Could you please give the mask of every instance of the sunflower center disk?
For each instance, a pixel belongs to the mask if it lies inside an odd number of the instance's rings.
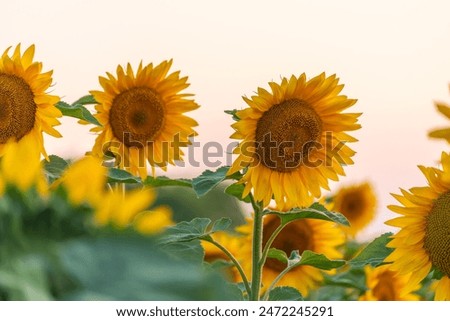
[[[152,143],[155,137],[159,132],[163,125],[164,117],[164,110],[163,105],[159,97],[152,89],[145,87],[135,87],[119,94],[114,100],[111,107],[110,118],[110,123],[114,136],[127,146],[142,148],[148,144]]]
[[[320,118],[313,108],[305,101],[298,99],[292,99],[273,106],[267,111],[262,116],[258,122],[256,130],[256,154],[260,162],[266,167],[279,172],[288,172],[293,171],[302,164],[307,164],[309,160],[308,155],[312,148],[318,148],[318,144],[322,131],[322,122]]]
[[[426,232],[424,242],[424,246],[428,253],[434,266],[438,268],[443,273],[450,277],[450,192],[447,192],[439,197],[435,202],[427,218],[426,225]]]
[[[19,140],[34,128],[35,116],[37,107],[34,101],[34,95],[30,87],[22,78],[12,75],[0,73],[0,143],[5,143],[12,138]]]
[[[308,223],[303,220],[298,220],[287,225],[279,235],[275,239],[271,247],[284,251],[289,256],[292,251],[297,250],[301,253],[306,250],[313,250],[314,245],[313,240],[313,233]],[[279,220],[275,218],[264,224],[263,235],[263,246],[265,246],[270,236],[280,224]],[[275,271],[282,272],[286,267],[287,265],[275,259],[268,258],[265,266]]]
[[[345,197],[341,206],[342,210],[341,210],[344,215],[348,218],[352,218],[351,219],[359,217],[363,211],[364,207],[364,201],[363,197],[360,196],[362,195],[347,195],[347,197]]]

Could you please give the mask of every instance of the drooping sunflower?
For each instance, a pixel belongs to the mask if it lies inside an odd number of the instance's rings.
[[[0,154],[3,154],[5,144],[9,141],[13,141],[20,144],[24,137],[29,136],[34,140],[39,150],[38,157],[42,154],[47,157],[43,142],[43,132],[56,137],[61,137],[60,133],[52,127],[60,124],[57,118],[62,116],[61,112],[54,106],[59,100],[59,97],[50,95],[46,92],[52,83],[52,71],[42,72],[42,63],[33,61],[35,49],[34,45],[30,46],[22,55],[19,43],[10,57],[9,52],[11,47],[7,49],[0,58]]]
[[[292,251],[298,250],[301,255],[306,249],[318,253],[323,254],[331,259],[338,259],[342,258],[342,254],[336,248],[345,242],[344,233],[334,223],[326,221],[311,219],[301,219],[289,223],[274,240],[272,247],[278,249],[282,250],[289,255]],[[322,271],[314,267],[305,265],[297,267],[286,274],[277,285],[295,287],[301,292],[303,296],[307,296],[310,290],[316,288],[323,279]],[[248,241],[242,243],[242,247],[239,253],[239,258],[247,274],[250,275],[251,271],[251,248],[252,222],[250,219],[247,224],[238,228],[239,232],[243,233],[248,236]],[[262,276],[263,290],[265,290],[272,282],[287,266],[278,260],[269,258],[264,266]],[[264,216],[263,225],[263,247],[271,235],[280,224],[280,219],[275,215]]]
[[[423,280],[433,268],[440,271],[443,275],[436,288],[435,300],[450,300],[450,154],[442,153],[441,159],[442,169],[430,167],[418,166],[428,181],[428,186],[412,188],[408,191],[401,189],[401,195],[392,194],[401,205],[390,205],[389,209],[403,216],[385,222],[389,225],[402,229],[393,236],[393,240],[389,242],[388,246],[394,248],[393,253],[386,258],[386,262],[392,262],[392,268],[402,274],[413,273],[409,283],[413,286]]]
[[[354,236],[371,222],[375,215],[376,199],[375,194],[370,184],[366,182],[362,184],[344,187],[340,188],[333,197],[332,209],[346,216],[350,223],[350,227],[345,227],[346,232],[353,236]]]
[[[365,267],[366,283],[368,289],[359,299],[363,301],[413,301],[420,300],[420,296],[412,292],[419,290],[420,285],[416,283],[415,287],[408,286],[411,274],[401,275],[390,269],[390,265],[383,265],[375,268],[368,266]]]
[[[157,166],[165,169],[168,163],[173,164],[175,160],[182,160],[183,153],[179,148],[190,144],[189,138],[197,133],[192,129],[198,122],[182,114],[198,108],[194,100],[188,98],[192,94],[180,93],[183,89],[188,88],[187,77],[180,78],[180,71],[168,73],[173,62],[169,61],[164,61],[155,68],[152,63],[144,67],[140,64],[135,74],[129,63],[125,71],[120,64],[117,68],[117,78],[108,72],[106,77],[98,77],[104,91],[90,91],[98,103],[96,107],[97,112],[96,117],[102,126],[92,129],[99,133],[93,148],[93,154],[102,158],[107,150],[115,155],[117,165],[143,177],[147,177],[147,162],[151,165],[152,171]]]
[[[357,140],[345,132],[355,130],[362,127],[356,122],[361,113],[341,113],[346,109],[355,104],[355,100],[339,94],[344,87],[334,75],[327,77],[323,73],[307,81],[305,74],[282,79],[281,84],[270,82],[271,92],[258,87],[257,95],[250,98],[242,97],[249,107],[235,113],[239,120],[232,126],[236,132],[230,137],[242,140],[234,152],[238,155],[229,172],[230,174],[245,168],[247,169],[242,180],[246,185],[244,191],[244,197],[253,189],[255,199],[267,206],[273,196],[279,207],[309,206],[313,199],[321,197],[321,188],[329,189],[327,179],[338,180],[338,175],[345,175],[343,166],[353,163],[351,157],[356,153],[344,143]]]
[[[434,130],[429,133],[430,138],[434,138],[445,139],[449,144],[450,142],[450,127],[446,128]],[[441,114],[442,114],[449,119],[450,119],[450,106],[444,103],[436,103],[436,107]],[[449,84],[449,88],[450,90],[450,86]]]

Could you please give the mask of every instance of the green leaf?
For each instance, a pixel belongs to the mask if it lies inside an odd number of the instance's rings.
[[[218,168],[215,172],[208,170],[204,171],[201,175],[193,179],[192,186],[197,196],[198,197],[202,197],[223,181],[227,179],[240,179],[240,173],[235,173],[227,177],[227,173],[230,167],[225,166]]]
[[[224,112],[227,114],[232,115],[233,120],[237,121],[241,120],[240,119],[237,115],[236,113],[240,110],[237,109],[234,109],[232,110],[225,110]]]
[[[393,250],[392,248],[388,248],[387,244],[390,240],[392,233],[385,233],[367,245],[356,257],[349,261],[350,264],[355,267],[361,267],[369,264],[375,267],[383,264],[385,259]]]
[[[132,183],[130,184],[137,183],[142,183],[141,179],[140,178],[133,175],[127,171],[121,169],[115,168],[109,168],[108,173],[108,182],[111,183]]]
[[[161,251],[152,239],[143,237],[117,234],[111,237],[91,238],[76,240],[61,245],[59,254],[63,268],[77,286],[64,296],[57,299],[68,300],[147,300],[175,301],[182,300],[232,300],[236,298],[236,291],[232,290],[222,276],[217,272],[205,269],[200,265],[187,261],[174,259]]]
[[[49,161],[45,160],[42,161],[43,166],[46,174],[50,182],[52,182],[57,179],[61,177],[68,165],[69,165],[67,161],[60,157],[55,155],[50,155],[49,157]]]
[[[101,126],[101,125],[95,117],[91,114],[87,108],[80,104],[77,104],[71,105],[65,102],[61,101],[54,105],[61,111],[63,115],[75,118],[86,121],[92,124],[99,126]]]
[[[213,223],[210,233],[213,233],[219,231],[224,231],[228,229],[231,225],[232,224],[232,220],[231,219],[227,217],[223,217]]]
[[[270,248],[267,256],[268,258],[272,258],[277,260],[283,263],[288,264],[288,258],[285,252],[281,250],[274,248]]]
[[[97,104],[97,102],[94,98],[93,95],[88,95],[84,96],[75,101],[72,105],[78,105],[76,104],[86,105],[93,104]]]
[[[203,239],[210,238],[210,234],[214,233],[214,232],[226,230],[231,224],[231,219],[227,218],[222,218],[216,221],[212,224],[210,218],[198,218],[198,217],[188,222],[181,222],[174,226],[167,228],[164,234],[161,238],[161,244],[168,244],[178,242],[186,242],[198,239]]]
[[[296,289],[292,287],[287,286],[284,286],[280,287],[276,287],[271,291],[270,292],[269,297],[269,301],[303,301],[303,298],[300,292]]]
[[[339,213],[328,211],[324,206],[319,203],[315,203],[308,208],[295,208],[287,212],[281,212],[273,210],[265,210],[263,214],[275,214],[279,216],[281,220],[281,224],[285,225],[295,220],[308,218],[313,219],[317,219],[329,221],[337,223],[342,225],[349,226],[349,223],[345,216]]]
[[[321,254],[318,254],[308,250],[306,250],[302,253],[300,261],[297,265],[307,265],[315,267],[324,270],[330,270],[336,268],[338,268],[346,264],[346,261],[342,260],[332,260],[328,259],[325,255]]]
[[[191,180],[187,179],[171,179],[164,176],[157,177],[153,177],[149,176],[144,180],[144,185],[152,186],[154,187],[173,186],[192,187],[192,183]]]
[[[244,184],[236,183],[230,185],[225,189],[225,193],[226,193],[235,197],[244,202],[249,203],[251,202],[250,197],[248,194],[245,198],[242,198],[242,195],[245,187]]]
[[[203,263],[204,255],[204,250],[201,245],[199,240],[194,240],[187,242],[178,242],[166,244],[161,244],[161,249],[163,250],[171,256],[179,260],[182,260],[187,262],[191,262],[199,264],[199,265]]]

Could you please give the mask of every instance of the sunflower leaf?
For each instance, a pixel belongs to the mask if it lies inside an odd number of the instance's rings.
[[[84,96],[75,101],[72,105],[78,105],[76,104],[86,105],[93,104],[97,104],[97,102],[94,98],[93,95],[88,95]]]
[[[181,222],[174,226],[168,228],[161,238],[161,244],[167,244],[179,242],[187,242],[198,239],[205,239],[210,240],[213,233],[226,230],[231,224],[231,220],[228,218],[222,218],[218,220],[211,224],[212,221],[208,218],[198,218],[198,217],[188,222]]]
[[[283,263],[287,264],[288,262],[288,258],[286,254],[283,250],[281,250],[274,248],[270,248],[268,252],[267,258],[270,258],[275,259]]]
[[[201,175],[197,177],[192,180],[192,186],[198,198],[199,198],[205,195],[215,187],[222,182],[227,179],[233,179],[237,180],[241,178],[241,173],[235,173],[228,176],[227,173],[230,167],[224,166],[219,168],[215,171],[208,170],[204,171]]]
[[[377,238],[366,246],[358,255],[348,262],[354,267],[361,267],[369,264],[375,267],[383,264],[385,259],[388,255],[392,253],[393,249],[387,247],[387,244],[390,240],[392,233],[385,233]]]
[[[325,255],[312,252],[313,251],[305,250],[302,254],[299,263],[296,265],[307,265],[315,267],[324,270],[329,270],[340,267],[346,264],[346,260],[332,260],[328,259]]]
[[[242,198],[242,195],[245,187],[243,184],[235,183],[230,185],[225,189],[225,193],[226,193],[233,196],[246,203],[250,203],[251,202],[250,197],[248,194],[245,198]]]
[[[227,114],[232,115],[232,119],[235,121],[239,121],[240,119],[237,115],[236,113],[238,112],[238,109],[234,109],[232,110],[225,110],[224,112]]]
[[[192,187],[192,181],[188,179],[171,179],[165,176],[153,177],[148,176],[144,181],[143,184],[146,185],[155,187],[172,186]]]
[[[303,297],[300,292],[296,289],[292,287],[287,286],[284,286],[280,287],[276,287],[270,291],[269,297],[268,300],[271,301],[304,301]]]
[[[44,166],[45,173],[50,182],[52,182],[61,177],[64,171],[68,165],[68,162],[62,158],[56,155],[50,155],[49,157],[49,161],[43,160],[42,162],[43,168]]]
[[[138,183],[142,183],[141,179],[140,178],[133,175],[127,171],[121,169],[115,168],[109,168],[108,173],[108,183],[132,183],[130,184]]]
[[[98,126],[102,126],[101,125],[95,117],[90,113],[88,109],[81,104],[77,104],[71,105],[65,102],[61,101],[54,105],[61,111],[64,116],[67,116],[79,119]]]
[[[329,221],[337,223],[342,225],[349,226],[349,223],[345,216],[339,213],[335,212],[328,211],[324,206],[319,203],[314,203],[308,208],[295,208],[291,210],[286,212],[282,212],[273,210],[265,210],[264,214],[275,214],[279,216],[283,226],[293,221],[300,219],[307,219],[305,218],[313,219],[317,219]]]

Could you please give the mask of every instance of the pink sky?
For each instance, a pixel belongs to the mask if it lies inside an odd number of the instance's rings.
[[[427,132],[433,128],[450,124],[436,113],[433,100],[450,101],[448,86],[450,79],[450,1],[444,1],[283,1],[126,1],[42,1],[8,1],[2,5],[0,49],[20,42],[25,46],[36,43],[36,58],[44,62],[44,70],[55,69],[53,93],[70,102],[98,87],[97,76],[116,69],[117,64],[158,62],[174,57],[174,68],[189,76],[191,86],[188,91],[194,93],[201,109],[190,114],[199,121],[199,142],[218,141],[224,144],[230,143],[231,119],[222,110],[245,107],[241,95],[252,95],[258,86],[267,87],[267,82],[303,72],[312,77],[324,71],[328,74],[336,73],[346,86],[343,93],[359,100],[352,111],[365,113],[360,119],[363,128],[353,134],[361,141],[352,147],[358,152],[353,165],[339,184],[358,182],[368,179],[374,183],[380,201],[378,219],[364,234],[367,238],[387,229],[382,222],[393,215],[385,207],[394,201],[389,193],[398,191],[398,187],[409,188],[426,182],[415,165],[435,165],[442,150],[448,150],[448,144],[427,140]],[[67,120],[59,127],[64,139],[46,139],[47,151],[69,157],[78,157],[91,148],[94,138],[85,127],[77,126],[75,121]],[[174,177],[198,175],[204,168],[170,168],[168,175]]]

